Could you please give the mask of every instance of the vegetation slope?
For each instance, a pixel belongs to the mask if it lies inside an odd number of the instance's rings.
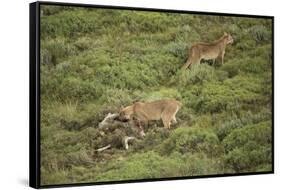
[[[259,18],[231,17],[185,14],[178,14],[102,9],[43,6],[41,14],[41,185],[121,180],[157,178],[181,176],[193,176],[215,174],[271,171],[272,167],[272,138],[271,134],[272,126],[272,39],[271,20]],[[154,122],[146,129],[146,137],[133,142],[127,152],[120,143],[111,149],[98,153],[95,150],[121,137],[116,131],[100,136],[98,124],[108,112],[116,112],[123,106],[129,105],[136,101],[148,101],[172,97],[182,102],[183,106],[177,115],[179,122],[170,131],[164,130],[161,122]],[[207,60],[187,71],[179,70],[188,57],[187,52],[193,43],[201,41],[210,42],[220,37],[225,31],[233,35],[234,43],[227,47],[224,66],[218,62],[212,66]]]

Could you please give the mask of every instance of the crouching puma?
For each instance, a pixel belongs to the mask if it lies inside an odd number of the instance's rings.
[[[204,43],[202,42],[198,43],[193,44],[189,50],[189,56],[187,62],[184,64],[183,69],[187,69],[188,68],[193,64],[199,64],[202,59],[209,60],[213,60],[213,64],[217,58],[221,58],[222,63],[220,64],[223,64],[226,45],[231,44],[233,43],[233,39],[231,35],[226,33],[224,33],[224,35],[222,37],[215,41],[210,43]]]
[[[139,127],[141,127],[140,121],[141,122],[147,123],[148,121],[157,120],[162,120],[164,127],[169,129],[172,122],[177,124],[176,115],[181,106],[181,104],[179,101],[172,99],[163,99],[165,100],[160,100],[149,102],[137,102],[132,105],[126,107],[122,109],[121,110],[119,114],[120,119],[127,120],[136,119],[138,122]]]

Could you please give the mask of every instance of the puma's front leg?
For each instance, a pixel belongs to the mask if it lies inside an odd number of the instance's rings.
[[[222,62],[222,66],[224,63],[224,57],[225,51],[223,51],[221,56]]]

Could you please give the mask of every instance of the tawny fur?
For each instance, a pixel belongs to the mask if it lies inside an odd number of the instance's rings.
[[[138,125],[142,125],[139,123],[142,122],[147,123],[148,121],[157,120],[162,120],[164,127],[169,129],[171,124],[177,122],[176,119],[176,114],[180,108],[181,107],[181,103],[179,101],[171,99],[168,99],[164,100],[159,100],[151,102],[137,102],[130,106],[125,107],[125,108],[120,111],[120,117],[124,119],[133,119],[133,118],[139,121]]]
[[[223,64],[225,51],[227,45],[233,43],[233,39],[231,35],[226,33],[224,33],[224,35],[219,39],[213,42],[209,43],[202,43],[204,42],[195,43],[189,50],[189,56],[187,62],[184,64],[183,69],[191,68],[189,67],[193,64],[200,64],[200,63],[202,59],[209,60],[213,60],[213,64],[217,58],[221,58],[221,64]]]

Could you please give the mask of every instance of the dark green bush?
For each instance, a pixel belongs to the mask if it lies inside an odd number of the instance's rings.
[[[173,56],[180,58],[183,63],[186,58],[187,54],[187,52],[188,44],[186,42],[180,41],[182,42],[172,42],[170,43],[166,46],[164,48],[167,53],[170,54],[175,55]]]
[[[179,168],[177,163],[178,159],[174,159],[164,158],[154,152],[151,151],[146,153],[136,154],[127,160],[117,164],[118,163],[110,163],[117,166],[111,166],[114,168],[106,167],[111,169],[99,175],[95,178],[98,180],[106,179],[107,180],[117,180],[142,179],[155,178],[168,177],[172,177],[176,175],[175,168]]]
[[[239,74],[240,70],[241,63],[238,59],[234,59],[229,61],[225,64],[223,65],[222,66],[220,69],[228,73],[228,77],[230,78],[234,77]]]
[[[71,7],[57,6],[42,6],[41,9],[41,16],[48,16],[56,14],[61,12],[65,10],[69,10],[73,9]]]
[[[267,63],[266,61],[261,59],[258,56],[256,59],[252,58],[244,59],[242,63],[241,61],[240,68],[240,70],[245,72],[248,73],[261,73],[261,72],[266,70],[268,68]]]
[[[185,176],[196,176],[204,174],[213,174],[222,173],[222,170],[219,170],[212,166],[220,167],[219,164],[220,161],[207,158],[204,154],[196,154],[185,157],[177,153],[173,154],[169,157],[163,157],[152,151],[147,152],[139,154],[138,153],[130,158],[123,161],[117,162],[112,162],[104,169],[104,173],[97,175],[96,180],[101,180],[105,179],[110,181],[114,180],[147,179],[154,178],[173,177],[177,177],[178,175]]]
[[[164,99],[175,99],[180,100],[181,98],[181,94],[176,89],[170,88],[160,88],[162,89],[155,90],[151,90],[151,92],[147,93],[141,95],[141,100],[144,101],[152,101]]]
[[[212,132],[212,131],[205,128],[192,128],[182,127],[173,131],[170,138],[166,140],[161,144],[160,149],[160,153],[164,155],[168,155],[174,152],[175,151],[179,152],[182,154],[192,154],[197,152],[202,153],[204,153],[211,157],[217,156],[217,155],[221,153],[222,150],[219,144],[219,141],[215,133]]]
[[[44,42],[41,51],[41,64],[46,64],[50,65],[51,64],[56,65],[61,62],[63,58],[74,55],[77,53],[76,48],[74,47],[68,42],[63,38],[56,38],[54,39],[49,39]]]
[[[271,31],[267,29],[264,25],[256,25],[252,27],[249,30],[249,31],[254,39],[257,43],[264,42],[266,42],[270,40],[271,38]]]
[[[213,81],[217,80],[217,77],[215,73],[215,69],[212,67],[206,64],[202,64],[198,65],[193,65],[191,70],[186,70],[188,71],[182,70],[177,71],[176,75],[174,75],[172,79],[172,83],[174,83],[181,87],[187,87],[191,85],[200,85],[208,81]]]
[[[246,170],[249,171],[255,171],[257,165],[264,164],[271,164],[271,141],[272,137],[271,128],[271,122],[263,122],[261,123],[247,126],[240,129],[235,129],[224,139],[223,143],[225,147],[226,153],[226,164],[231,166],[234,170],[238,172],[242,172]]]
[[[88,32],[96,32],[98,23],[100,23],[96,16],[95,12],[88,12],[89,17],[85,17],[85,14],[81,10],[77,9],[74,11],[64,11],[57,14],[48,16],[46,17],[42,17],[41,21],[41,34],[43,39],[47,37],[52,37],[65,36],[70,37],[77,36],[81,33]]]
[[[215,113],[225,111],[237,111],[241,109],[246,108],[248,104],[250,105],[253,103],[257,102],[263,98],[258,95],[256,91],[261,89],[260,87],[259,80],[254,78],[250,78],[255,81],[254,85],[250,85],[252,81],[243,80],[243,77],[233,77],[235,78],[225,80],[221,83],[205,83],[201,88],[197,87],[189,89],[189,92],[185,92],[183,96],[186,101],[187,105],[194,109],[198,112],[203,113],[210,113],[208,112]]]

